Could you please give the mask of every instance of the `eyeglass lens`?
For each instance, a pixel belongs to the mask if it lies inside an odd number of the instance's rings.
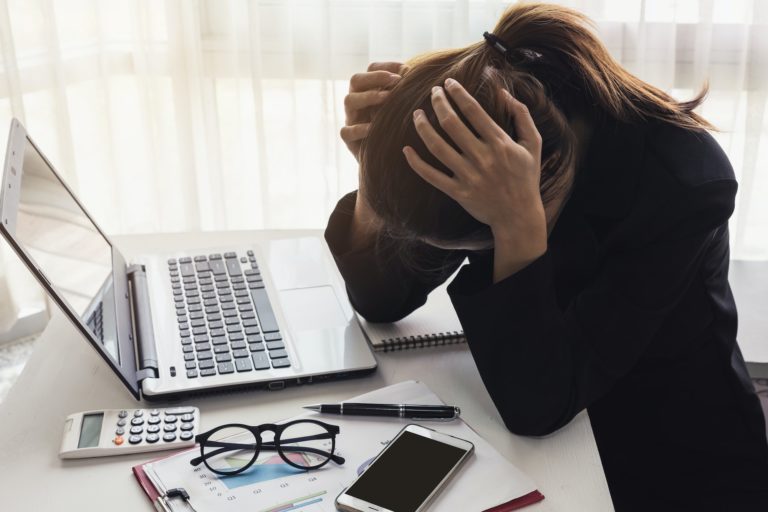
[[[224,427],[214,432],[203,445],[202,451],[206,465],[214,471],[225,474],[234,473],[251,464],[257,456],[256,449],[257,441],[253,433],[240,427]]]
[[[279,439],[280,450],[283,458],[297,467],[308,469],[315,468],[328,462],[329,456],[334,450],[333,435],[323,426],[310,422],[298,422],[287,427],[282,432]]]

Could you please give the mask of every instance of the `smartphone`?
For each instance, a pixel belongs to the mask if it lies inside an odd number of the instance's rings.
[[[350,486],[337,497],[336,506],[339,510],[351,512],[420,512],[426,510],[429,503],[447,483],[474,451],[474,446],[471,442],[418,425],[408,424],[398,434]]]

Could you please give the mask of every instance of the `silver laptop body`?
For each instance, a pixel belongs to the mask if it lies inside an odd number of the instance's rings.
[[[137,399],[160,399],[227,389],[251,387],[278,389],[290,384],[367,374],[375,369],[377,364],[346,296],[345,288],[323,239],[316,237],[279,239],[257,244],[166,254],[147,254],[128,262],[99,227],[28,136],[20,121],[12,120],[0,194],[0,232],[46,290]]]

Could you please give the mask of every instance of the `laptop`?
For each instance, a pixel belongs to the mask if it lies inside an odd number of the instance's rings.
[[[137,400],[153,400],[248,387],[280,389],[288,385],[367,374],[377,368],[375,359],[346,296],[344,285],[322,237],[287,238],[237,247],[215,248],[170,254],[149,253],[128,261],[100,228],[31,139],[19,120],[12,120],[0,192],[0,231],[28,268]]]

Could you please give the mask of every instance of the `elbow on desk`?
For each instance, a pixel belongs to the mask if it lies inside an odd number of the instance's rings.
[[[563,408],[552,404],[545,403],[539,398],[538,403],[532,402],[525,404],[509,404],[498,409],[505,427],[513,434],[530,437],[540,437],[547,436],[555,432],[567,424],[575,417],[577,412],[570,407]]]

